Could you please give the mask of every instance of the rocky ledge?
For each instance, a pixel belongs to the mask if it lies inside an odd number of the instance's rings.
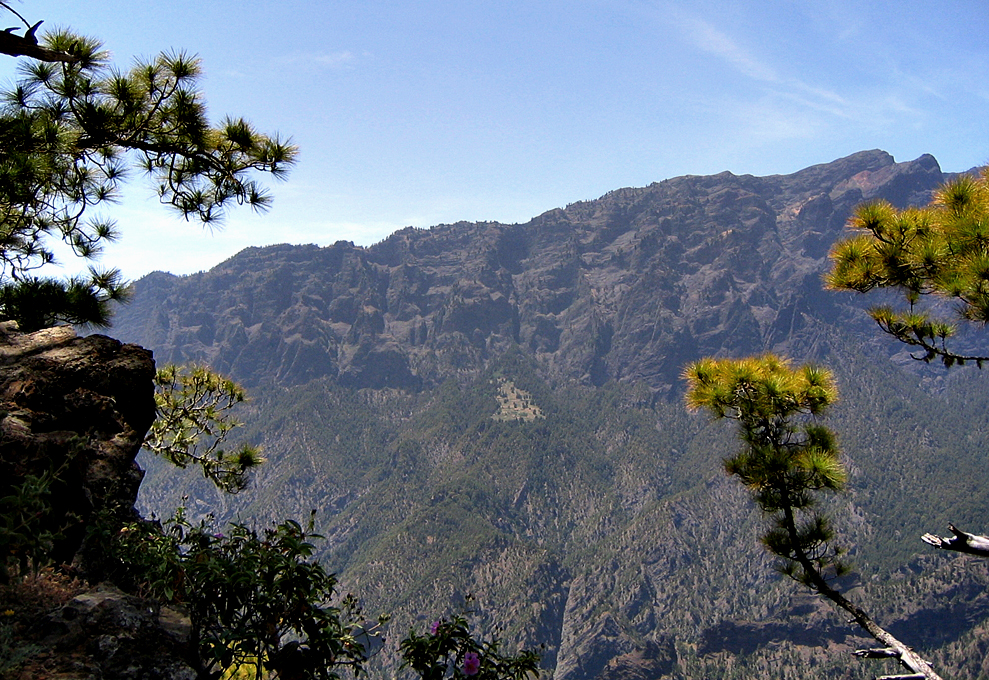
[[[71,564],[80,551],[87,527],[98,514],[112,523],[133,517],[135,498],[143,474],[134,461],[155,415],[153,376],[155,367],[151,352],[135,345],[126,345],[102,335],[79,337],[70,326],[57,327],[26,334],[18,332],[14,323],[0,323],[0,499],[12,496],[27,478],[51,478],[46,500],[52,507],[35,531],[47,531],[58,535],[53,556],[57,564]]]
[[[190,680],[197,676],[190,663],[190,623],[181,613],[126,594],[107,584],[91,586],[85,579],[99,578],[102,545],[86,538],[115,532],[122,522],[137,518],[134,506],[142,474],[134,459],[155,416],[152,352],[99,335],[79,337],[71,327],[56,327],[24,335],[10,322],[0,324],[0,506],[3,522],[0,543],[2,578],[11,581],[0,588],[0,676],[22,680],[46,678],[126,678]],[[36,573],[23,571],[36,551],[44,550],[55,565]],[[19,562],[21,573],[14,579],[7,570],[17,571]]]

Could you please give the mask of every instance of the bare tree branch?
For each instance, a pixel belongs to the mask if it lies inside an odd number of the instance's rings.
[[[949,530],[955,535],[951,537],[942,537],[928,533],[921,537],[923,541],[939,549],[950,550],[978,556],[989,558],[989,537],[970,534],[957,528],[949,523]]]
[[[942,680],[927,661],[880,626],[863,610],[848,600],[839,592],[835,590],[805,556],[801,555],[797,557],[804,566],[805,572],[809,578],[809,585],[819,594],[852,615],[854,623],[867,632],[877,641],[886,646],[881,649],[858,650],[852,654],[861,658],[897,658],[900,664],[912,673],[905,675],[883,676],[890,679]]]
[[[35,33],[42,22],[39,21],[28,29],[25,36],[19,36],[13,33],[14,28],[0,32],[0,53],[15,57],[20,56],[25,56],[48,62],[64,62],[69,63],[79,61],[76,56],[63,52],[52,50],[39,45]]]
[[[899,658],[900,652],[894,648],[872,648],[868,649],[860,649],[853,652],[853,655],[861,658]]]

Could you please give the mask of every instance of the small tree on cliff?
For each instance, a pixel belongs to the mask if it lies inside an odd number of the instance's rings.
[[[809,365],[796,369],[780,358],[771,355],[743,359],[704,359],[688,366],[683,374],[688,383],[687,404],[692,409],[706,409],[717,418],[736,420],[743,446],[737,454],[724,460],[725,471],[736,477],[751,491],[754,502],[771,518],[772,526],[762,537],[763,546],[779,559],[779,569],[851,615],[851,619],[884,647],[857,651],[857,656],[895,658],[912,673],[906,677],[933,680],[940,678],[924,660],[874,621],[833,586],[831,581],[846,570],[828,517],[815,508],[820,493],[841,491],[847,477],[831,430],[815,422],[838,397],[831,373]]]
[[[126,177],[135,170],[148,174],[162,202],[186,218],[212,225],[232,205],[247,205],[258,211],[269,207],[270,197],[254,176],[263,171],[281,179],[295,161],[297,148],[275,136],[260,134],[241,118],[227,118],[216,127],[209,125],[201,92],[196,88],[201,69],[198,60],[183,53],[163,53],[151,61],[140,61],[126,74],[112,66],[100,42],[61,31],[37,37],[38,25],[25,23],[24,37],[9,29],[0,36],[0,53],[30,57],[20,67],[21,78],[11,89],[0,93],[0,318],[19,320],[23,331],[63,322],[106,325],[109,315],[108,301],[121,298],[125,290],[118,271],[90,269],[89,276],[62,280],[36,277],[35,272],[56,260],[51,243],[62,240],[76,256],[90,260],[99,254],[102,245],[118,237],[117,224],[93,211],[115,200]]]

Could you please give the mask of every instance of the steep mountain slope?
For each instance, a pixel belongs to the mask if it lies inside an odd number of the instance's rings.
[[[856,643],[848,626],[774,573],[756,541],[760,517],[719,471],[720,457],[734,445],[727,428],[683,412],[677,380],[685,362],[709,354],[739,355],[772,350],[835,367],[844,399],[833,416],[852,472],[851,490],[834,507],[860,573],[847,587],[961,677],[975,677],[973,662],[985,636],[987,569],[929,555],[915,537],[948,521],[984,527],[989,489],[980,488],[989,410],[979,374],[918,371],[899,349],[880,339],[853,299],[820,290],[827,252],[856,203],[881,197],[900,205],[925,202],[944,177],[932,156],[903,164],[873,150],[786,176],[682,177],[550,211],[523,225],[462,224],[403,230],[374,246],[279,246],[247,250],[203,274],[180,278],[157,272],[136,283],[133,302],[117,314],[115,336],[153,348],[158,361],[203,361],[245,383],[257,396],[246,412],[247,438],[262,442],[269,459],[250,490],[224,499],[194,478],[151,464],[144,500],[163,509],[187,492],[195,509],[229,518],[302,516],[315,507],[326,539],[325,558],[370,608],[394,611],[396,635],[410,623],[424,624],[475,593],[481,621],[528,645],[543,644],[545,667],[561,679],[618,678],[800,676],[859,677],[870,672],[838,652]],[[931,626],[950,617],[955,626]]]
[[[804,329],[804,312],[834,322],[839,298],[821,291],[819,279],[828,247],[840,231],[851,208],[864,199],[882,196],[898,204],[926,201],[943,176],[932,156],[897,165],[886,153],[873,150],[787,176],[757,178],[724,173],[711,177],[681,177],[638,189],[621,189],[598,199],[546,213],[523,225],[455,224],[425,230],[405,229],[369,249],[342,242],[330,247],[282,246],[247,250],[203,274],[181,279],[156,273],[136,283],[135,300],[116,315],[116,333],[154,349],[160,361],[203,361],[253,386],[270,382],[293,386],[324,375],[350,387],[421,389],[465,370],[475,371],[513,345],[531,354],[550,379],[601,385],[610,379],[645,382],[658,391],[676,383],[682,363],[706,354],[786,345]]]

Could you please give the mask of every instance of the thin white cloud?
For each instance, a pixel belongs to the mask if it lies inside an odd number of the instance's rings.
[[[826,88],[810,85],[799,79],[782,76],[770,65],[759,59],[724,32],[709,22],[699,17],[676,11],[671,14],[677,21],[688,41],[696,48],[720,58],[742,75],[778,90],[782,94],[801,101],[813,108],[827,111],[842,116],[841,108],[849,104],[842,96]]]
[[[903,122],[905,118],[916,122],[924,117],[924,112],[910,105],[900,93],[904,88],[895,87],[884,92],[873,90],[867,96],[847,97],[832,90],[788,75],[777,67],[761,59],[727,33],[707,20],[680,8],[665,5],[663,16],[673,21],[688,44],[705,53],[716,56],[737,73],[759,84],[764,94],[759,100],[739,104],[739,117],[745,119],[755,136],[788,139],[812,136],[830,125],[851,122],[869,129],[879,129],[895,120]],[[906,86],[906,91],[933,93],[914,77],[896,72],[899,81]]]
[[[357,57],[350,51],[343,51],[334,53],[314,55],[311,62],[324,66],[332,68],[338,68],[352,65],[357,61]]]
[[[759,146],[790,140],[805,139],[809,140],[821,135],[827,127],[824,117],[817,112],[808,110],[776,97],[768,97],[761,100],[740,105],[735,110],[733,115],[738,124],[733,129],[742,131],[742,136],[750,145]]]
[[[747,77],[767,83],[779,83],[779,78],[774,69],[759,60],[721,31],[708,22],[698,17],[676,12],[673,16],[677,19],[687,39],[697,48],[721,58],[738,71]]]
[[[294,53],[283,57],[277,60],[280,65],[287,66],[313,66],[322,69],[343,69],[352,67],[358,63],[360,57],[348,49],[335,52],[305,53]]]

